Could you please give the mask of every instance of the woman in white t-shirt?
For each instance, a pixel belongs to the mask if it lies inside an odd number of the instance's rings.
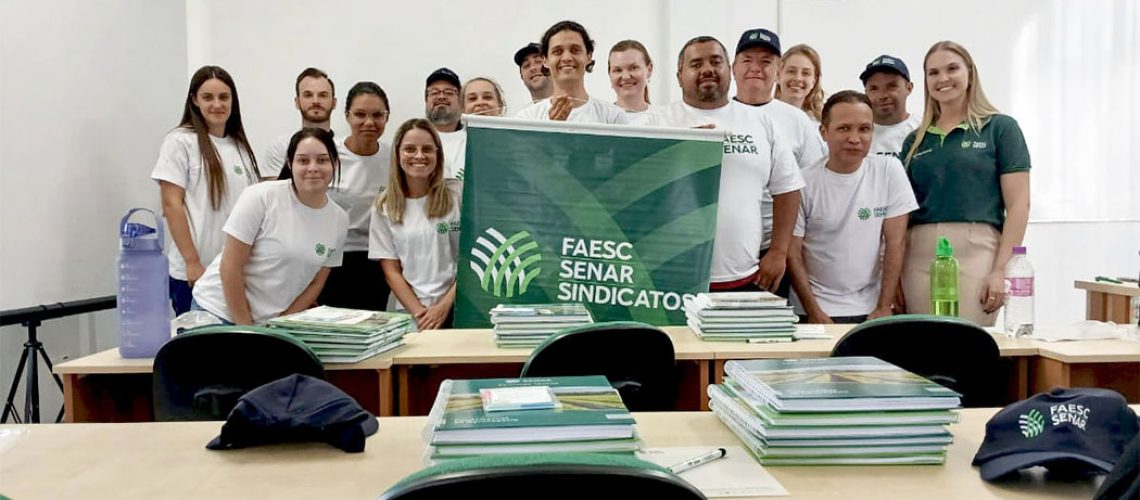
[[[231,77],[224,69],[216,66],[203,66],[192,76],[179,126],[166,135],[150,177],[159,183],[164,217],[176,249],[168,252],[170,295],[175,313],[180,315],[190,309],[191,289],[203,274],[207,265],[220,253],[224,242],[222,228],[236,200],[245,188],[258,182],[260,175],[242,124],[237,90]]]
[[[239,199],[224,227],[227,237],[222,254],[211,263],[193,291],[194,309],[202,309],[228,322],[236,324],[260,324],[278,316],[295,313],[313,306],[332,268],[340,266],[348,224],[347,213],[329,199],[327,190],[340,166],[336,146],[331,133],[322,129],[309,127],[299,131],[290,139],[284,172],[290,172],[292,178],[261,183],[246,190]]]
[[[643,44],[635,40],[622,40],[611,48],[608,59],[608,73],[611,85],[616,95],[616,105],[624,110],[629,117],[631,125],[657,125],[660,121],[650,103],[647,85],[653,73],[653,65],[652,60]]]
[[[777,86],[775,92],[775,97],[804,111],[816,125],[820,125],[822,109],[824,102],[824,92],[821,86],[822,73],[820,55],[811,47],[804,44],[799,44],[788,49],[783,56]]]
[[[458,250],[460,191],[458,182],[445,180],[444,157],[440,140],[431,123],[423,119],[413,119],[404,123],[396,134],[388,187],[377,201],[370,225],[369,258],[379,260],[393,296],[392,307],[412,313],[420,330],[449,327],[455,296],[456,261]]]
[[[379,141],[385,130],[390,112],[388,97],[382,88],[374,82],[357,82],[348,92],[345,116],[352,134],[336,145],[340,163],[339,174],[328,190],[329,197],[349,215],[349,225],[343,251],[343,264],[333,269],[318,300],[319,304],[337,307],[382,311],[386,309],[389,298],[389,288],[380,269],[368,260],[369,225],[373,204],[388,182],[391,150],[389,146]]]

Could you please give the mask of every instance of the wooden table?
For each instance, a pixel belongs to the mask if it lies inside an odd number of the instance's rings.
[[[421,468],[425,447],[420,436],[425,417],[382,417],[378,433],[368,439],[364,453],[349,454],[321,443],[278,445],[231,451],[209,451],[203,446],[220,432],[219,422],[105,424],[27,425],[0,425],[0,491],[15,499],[60,498],[374,498],[405,476]],[[889,498],[987,499],[992,498],[1091,498],[1097,484],[1092,480],[1046,482],[1039,469],[1022,472],[1018,478],[998,484],[985,483],[970,463],[984,436],[984,425],[995,409],[962,410],[960,422],[949,427],[955,438],[943,466],[895,466],[767,467],[794,498],[828,499]],[[647,447],[740,445],[738,439],[710,412],[635,413]]]
[[[63,382],[65,422],[129,422],[154,420],[152,392],[153,358],[129,359],[122,357],[116,347],[87,356],[55,365],[53,371],[61,377]],[[391,354],[385,353],[358,363],[330,363],[325,365],[326,379],[353,397],[365,408],[377,415],[388,416],[395,413],[392,385]]]
[[[1030,394],[1046,391],[1055,386],[1070,387],[1099,387],[1113,389],[1122,394],[1131,403],[1140,403],[1140,342],[1124,340],[1091,340],[1075,342],[1038,342],[1038,355],[1032,359],[1030,370]]]
[[[457,329],[453,330],[431,330],[407,336],[406,345],[393,353],[397,385],[398,411],[400,415],[427,415],[440,385],[444,379],[497,378],[518,377],[533,348],[503,348],[495,345],[493,333],[488,329]],[[663,327],[673,342],[677,366],[679,383],[677,398],[678,410],[708,410],[707,386],[710,382],[711,364],[715,357],[716,344],[702,341],[687,327]]]
[[[1130,301],[1132,297],[1140,296],[1140,287],[1135,283],[1126,283],[1120,284],[1101,282],[1076,280],[1073,287],[1086,291],[1086,319],[1102,321],[1111,321],[1121,325],[1136,321],[1131,315]]]

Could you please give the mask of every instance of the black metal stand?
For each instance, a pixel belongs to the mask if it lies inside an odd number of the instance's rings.
[[[23,423],[40,423],[40,409],[38,369],[38,357],[41,356],[50,373],[53,368],[50,358],[36,335],[36,328],[41,324],[39,320],[29,320],[21,323],[26,328],[28,336],[8,394],[2,416],[0,416],[0,423],[6,423],[10,413],[15,423],[22,423],[15,407],[14,401],[21,377],[27,368]],[[62,382],[58,375],[52,373],[54,380],[62,393],[63,387]],[[61,422],[63,417],[63,410],[62,406],[55,422]]]

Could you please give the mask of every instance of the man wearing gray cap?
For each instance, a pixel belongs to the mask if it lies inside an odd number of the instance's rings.
[[[461,82],[457,74],[445,67],[433,71],[427,79],[425,93],[426,118],[432,123],[439,135],[443,148],[445,177],[451,179],[461,179],[465,165],[466,131],[462,129],[460,118],[463,111],[461,97]]]

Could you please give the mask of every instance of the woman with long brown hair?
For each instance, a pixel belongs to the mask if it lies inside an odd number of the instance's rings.
[[[225,238],[222,228],[236,200],[245,188],[258,182],[260,173],[242,124],[238,94],[232,77],[221,67],[205,65],[193,74],[185,100],[183,115],[179,125],[165,137],[150,177],[159,183],[164,217],[177,250],[169,253],[170,293],[175,313],[180,314],[190,309],[191,288],[222,249]]]
[[[960,264],[958,287],[960,316],[984,326],[993,325],[1005,295],[1004,269],[1014,246],[1020,246],[1027,226],[1030,200],[1030,155],[1021,130],[1014,118],[1000,113],[987,99],[982,89],[976,65],[967,50],[956,42],[944,41],[933,45],[924,58],[925,92],[925,110],[921,124],[903,143],[901,152],[919,207],[911,216],[902,279],[907,309],[911,312],[927,313],[931,310],[929,269],[938,236],[948,237]]]
[[[444,155],[439,137],[429,121],[422,119],[412,119],[402,124],[395,136],[388,185],[383,194],[377,199],[370,223],[369,259],[379,260],[392,294],[388,309],[405,310],[414,316],[419,330],[448,327],[455,298],[456,265],[458,253],[460,186],[458,181],[445,179]]]

